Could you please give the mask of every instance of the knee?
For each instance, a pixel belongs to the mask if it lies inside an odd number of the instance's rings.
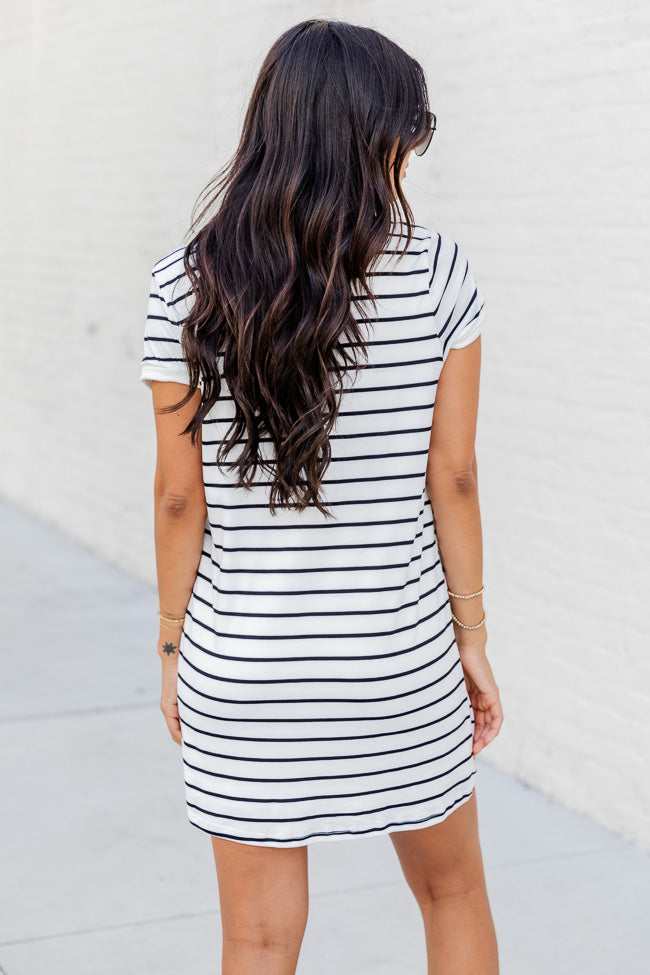
[[[262,955],[294,955],[301,945],[307,922],[306,912],[300,912],[276,922],[261,920],[243,925],[232,926],[224,925],[223,937],[230,947],[240,951]]]
[[[408,880],[408,884],[420,908],[424,910],[429,906],[448,898],[466,898],[478,892],[484,892],[485,879],[481,870],[473,868],[465,869],[459,868],[454,870],[427,874],[423,874]]]

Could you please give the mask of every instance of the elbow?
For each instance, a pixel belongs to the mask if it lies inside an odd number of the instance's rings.
[[[469,467],[452,467],[444,465],[436,465],[428,469],[426,479],[428,488],[437,493],[441,492],[461,496],[470,496],[475,493],[477,488],[476,466],[473,460]]]
[[[471,469],[456,473],[453,479],[453,488],[456,494],[462,496],[472,496],[476,491],[477,483],[473,469]]]
[[[164,477],[158,468],[154,478],[154,502],[156,509],[172,517],[180,517],[190,512],[200,510],[207,511],[203,481],[198,482],[192,479],[172,478]]]
[[[203,517],[207,509],[204,493],[193,492],[173,491],[167,490],[160,493],[158,500],[159,509],[165,514],[172,518],[179,518],[189,514],[200,512]]]

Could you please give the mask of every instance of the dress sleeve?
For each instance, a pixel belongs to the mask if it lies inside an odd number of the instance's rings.
[[[463,348],[472,343],[481,333],[485,311],[484,296],[472,273],[467,256],[459,245],[447,236],[435,235],[431,243],[429,287],[434,303],[434,314],[443,351],[443,363],[451,349]]]
[[[163,295],[155,266],[151,276],[141,364],[140,380],[151,389],[151,380],[170,381],[189,385],[189,374],[181,344],[182,324],[178,321]]]

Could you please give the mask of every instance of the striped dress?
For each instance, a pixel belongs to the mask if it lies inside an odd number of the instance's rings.
[[[369,339],[367,364],[346,383],[331,439],[332,460],[325,474],[322,494],[336,518],[327,520],[313,505],[301,512],[281,508],[272,516],[268,507],[268,480],[259,475],[252,490],[234,487],[234,474],[216,466],[216,449],[234,414],[232,398],[224,394],[203,422],[202,455],[207,512],[202,553],[180,640],[177,689],[182,736],[182,768],[188,820],[204,832],[243,843],[276,847],[417,828],[440,822],[472,795],[476,771],[472,751],[474,719],[455,639],[448,595],[425,478],[437,382],[450,349],[468,345],[480,334],[485,302],[462,251],[453,239],[418,225],[407,253],[398,259],[404,241],[395,234],[371,279],[378,308],[354,306]],[[180,246],[153,267],[140,378],[148,386],[152,380],[189,381],[178,339],[191,299]]]

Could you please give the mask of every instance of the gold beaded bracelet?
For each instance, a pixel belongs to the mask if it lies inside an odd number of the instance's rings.
[[[451,614],[454,621],[459,625],[464,628],[469,629],[473,629],[478,628],[485,623],[487,616],[484,610],[484,615],[482,620],[478,624],[472,625],[465,624],[458,620],[456,616],[452,612]]]
[[[462,622],[454,615],[453,611],[451,612],[452,618],[455,622],[463,628],[470,629],[477,629],[485,623],[487,615],[484,609],[484,615],[482,620],[478,624],[472,625],[465,624]],[[484,586],[483,584],[478,592],[467,594],[460,594],[454,593],[448,590],[448,594],[453,597],[465,599],[474,597],[480,595],[484,592]]]
[[[478,595],[482,594],[484,591],[484,584],[478,592],[473,593],[469,594],[457,594],[452,592],[448,590],[449,595],[458,598],[471,598]]]

